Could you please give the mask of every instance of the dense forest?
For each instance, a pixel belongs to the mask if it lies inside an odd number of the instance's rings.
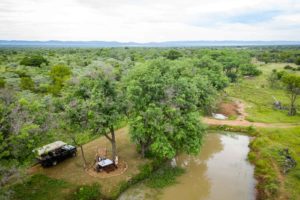
[[[36,163],[34,149],[57,140],[62,140],[81,148],[84,154],[83,144],[102,136],[109,142],[113,160],[117,155],[118,142],[116,141],[117,129],[128,124],[131,141],[136,145],[136,151],[144,158],[156,160],[169,160],[179,153],[196,154],[200,151],[206,131],[206,125],[199,119],[204,116],[209,116],[217,110],[217,105],[224,96],[228,95],[227,88],[239,85],[243,79],[260,76],[263,71],[257,66],[270,63],[286,63],[284,69],[278,70],[274,69],[268,78],[270,85],[287,93],[291,100],[285,106],[289,107],[286,113],[292,116],[297,115],[297,97],[300,93],[300,84],[298,72],[300,68],[300,49],[296,47],[186,48],[31,48],[0,48],[0,186],[10,185],[13,179],[26,179],[26,169]],[[13,196],[8,189],[2,196]],[[87,161],[83,160],[81,166],[86,167]]]

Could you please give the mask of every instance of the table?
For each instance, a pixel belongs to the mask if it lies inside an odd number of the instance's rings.
[[[105,167],[113,164],[113,161],[109,159],[105,159],[100,161],[97,163],[100,167]]]
[[[109,159],[102,159],[104,160],[100,160],[98,163],[97,161],[97,166],[96,168],[98,172],[103,170],[107,172],[108,174],[111,170],[112,171],[116,169],[116,167],[113,161]]]

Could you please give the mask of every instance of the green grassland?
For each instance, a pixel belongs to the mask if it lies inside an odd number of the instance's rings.
[[[250,145],[251,149],[251,153],[249,153],[249,158],[255,165],[255,174],[259,181],[258,184],[258,189],[264,193],[261,197],[263,199],[289,199],[296,200],[300,198],[300,127],[293,128],[285,129],[265,128],[261,128],[257,130],[258,134],[255,138]],[[284,148],[288,148],[291,155],[296,161],[299,164],[294,168],[292,169],[286,174],[283,173],[283,169],[285,164],[285,159],[280,153]]]
[[[44,175],[35,175],[31,177],[30,177],[22,183],[17,184],[13,186],[12,190],[13,192],[12,199],[17,200],[38,200],[59,199],[69,199],[71,198],[70,191],[75,191],[75,185],[69,183],[62,180],[53,179],[48,177]]]
[[[225,90],[229,96],[243,100],[246,104],[246,112],[248,113],[247,120],[255,122],[276,123],[300,123],[300,115],[299,113],[295,116],[292,117],[287,115],[288,111],[286,110],[274,110],[273,105],[274,100],[272,96],[273,96],[285,106],[288,107],[289,103],[289,99],[285,91],[281,88],[270,88],[268,81],[268,77],[274,68],[278,71],[283,70],[286,64],[270,63],[272,64],[257,64],[259,68],[263,73],[257,77],[251,77],[243,79],[237,83],[233,84]],[[300,102],[300,98],[298,98],[297,103],[299,108]],[[298,72],[292,72],[295,73],[300,73]]]

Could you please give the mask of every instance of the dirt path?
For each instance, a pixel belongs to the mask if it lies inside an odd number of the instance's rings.
[[[220,120],[209,117],[205,117],[203,118],[203,122],[209,125],[219,125],[238,126],[253,126],[258,127],[277,128],[289,128],[293,127],[300,126],[300,123],[269,123],[255,122],[251,122],[246,120],[247,114],[245,110],[245,104],[241,101],[239,100],[235,101],[237,108],[236,110],[238,114],[238,116],[236,120]]]

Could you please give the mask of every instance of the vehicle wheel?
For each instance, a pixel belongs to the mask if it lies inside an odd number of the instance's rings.
[[[54,166],[58,165],[57,164],[57,161],[53,161],[52,164]]]

